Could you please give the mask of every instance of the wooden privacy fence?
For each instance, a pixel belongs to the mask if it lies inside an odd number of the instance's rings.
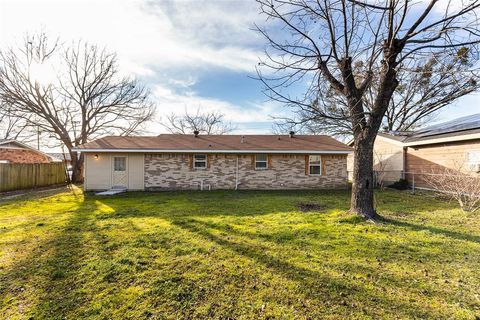
[[[23,164],[0,164],[0,192],[47,186],[51,185],[64,184],[66,183],[66,173],[64,164],[60,162],[56,163]]]

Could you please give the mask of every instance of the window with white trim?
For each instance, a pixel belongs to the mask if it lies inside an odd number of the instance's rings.
[[[194,168],[197,169],[206,169],[207,165],[207,158],[205,154],[198,154],[194,155]]]
[[[310,155],[309,158],[309,174],[312,175],[321,175],[321,156],[319,155]]]
[[[267,155],[263,154],[257,154],[259,155],[255,155],[255,169],[258,170],[264,170],[268,168],[268,159]]]
[[[126,171],[126,157],[114,157],[114,171],[121,172]]]

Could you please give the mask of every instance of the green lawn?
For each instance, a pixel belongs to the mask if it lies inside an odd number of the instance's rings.
[[[468,214],[456,209],[455,205],[438,201],[427,195],[412,195],[394,190],[376,193],[378,208],[385,221],[373,225],[347,213],[349,200],[348,191],[207,192],[131,193],[109,198],[83,195],[77,190],[77,195],[65,192],[19,198],[0,202],[0,317],[10,319],[283,319],[427,318],[472,319],[480,316],[480,213]],[[302,212],[299,205],[317,204],[316,211]]]

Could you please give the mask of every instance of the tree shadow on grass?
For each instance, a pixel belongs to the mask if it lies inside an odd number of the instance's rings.
[[[375,190],[375,204],[380,214],[383,210],[394,212],[400,210],[404,210],[408,213],[427,212],[431,212],[441,210],[450,210],[455,209],[458,207],[449,201],[445,201],[444,199],[440,199],[430,192],[424,193],[411,194],[410,191],[403,191],[388,189],[383,190]]]
[[[342,242],[343,234],[337,234],[333,235],[329,232],[325,230],[316,230],[313,225],[311,230],[306,227],[300,230],[290,228],[286,228],[273,232],[262,232],[262,230],[257,230],[257,232],[252,232],[239,228],[233,226],[227,223],[207,221],[204,219],[200,220],[204,227],[218,230],[225,234],[233,234],[241,237],[245,237],[255,241],[261,240],[276,245],[284,246],[284,245],[296,247],[314,246],[318,249],[320,245],[330,251],[335,250],[335,247],[346,245]],[[361,233],[351,241],[358,241],[366,249],[354,252],[356,258],[369,259],[377,257],[382,260],[387,261],[389,259],[384,259],[386,247],[384,243]],[[439,258],[438,253],[429,249],[423,250],[423,246],[417,248],[423,257],[435,262]],[[402,243],[391,242],[388,246],[389,252],[400,252],[406,250]],[[353,216],[360,223],[366,223],[361,217]],[[376,272],[373,268],[367,271],[374,274]],[[389,257],[393,263],[393,257]],[[383,274],[383,279],[387,276]],[[415,231],[424,231],[422,229]],[[357,267],[362,269],[362,266]]]
[[[88,303],[90,298],[85,291],[81,289],[85,284],[85,279],[82,273],[82,263],[89,253],[84,251],[85,233],[97,233],[94,217],[94,213],[97,208],[96,202],[84,202],[77,211],[73,213],[73,216],[57,237],[55,237],[49,245],[52,247],[52,253],[46,262],[47,268],[50,274],[43,285],[43,289],[36,304],[34,313],[41,318],[66,318],[80,306]]]
[[[388,298],[379,292],[375,292],[371,289],[363,286],[352,283],[348,278],[344,280],[340,278],[336,278],[307,268],[295,265],[281,258],[278,258],[266,253],[265,247],[251,245],[244,242],[236,242],[213,233],[208,230],[211,226],[201,221],[191,219],[171,220],[173,224],[192,233],[200,235],[204,238],[238,254],[246,257],[272,270],[273,273],[281,274],[289,279],[298,283],[301,289],[301,293],[309,299],[313,300],[315,304],[320,304],[327,307],[332,306],[345,306],[342,311],[347,315],[351,315],[351,308],[358,308],[362,306],[348,304],[354,301],[365,299],[372,301],[381,308],[383,306],[396,311],[397,315],[401,315],[411,317],[439,317],[439,314],[431,314],[429,310],[424,310],[412,304]],[[307,307],[304,311],[311,316]]]
[[[62,319],[68,317],[78,306],[87,302],[88,298],[81,288],[84,284],[84,279],[81,273],[81,262],[87,253],[83,251],[84,232],[95,233],[95,225],[93,215],[97,207],[94,202],[85,202],[81,201],[80,205],[72,214],[65,226],[58,227],[59,231],[55,231],[55,227],[50,226],[54,234],[46,240],[36,244],[32,252],[9,267],[1,278],[0,295],[13,297],[8,303],[12,304],[9,311],[22,316],[46,319]],[[16,306],[17,305],[17,310],[11,310]]]
[[[395,287],[406,292],[410,291],[415,294],[410,284],[408,275],[398,275],[381,266],[382,262],[389,261],[400,266],[402,262],[392,257],[384,259],[385,249],[394,252],[401,251],[403,245],[399,244],[391,243],[388,249],[379,242],[366,238],[362,244],[368,251],[358,251],[350,258],[348,252],[337,253],[337,258],[341,258],[340,261],[333,261],[325,260],[320,263],[330,270],[335,270],[342,272],[353,274],[359,273],[372,276],[372,280],[381,278],[383,287]],[[291,252],[295,252],[295,248],[300,248],[304,245],[302,241],[297,241],[296,232],[288,229],[273,234],[268,234],[261,232],[251,232],[233,227],[227,223],[219,223],[202,220],[191,219],[192,223],[199,224],[204,228],[219,231],[221,236],[247,238],[251,241],[260,242],[265,249],[272,248],[272,245],[279,246]],[[335,246],[331,245],[332,239],[322,232],[321,236],[325,235],[326,237],[316,238],[317,242],[308,244],[322,251],[319,246],[323,246],[331,253],[335,251]],[[444,301],[445,295],[443,292],[435,290],[436,286],[433,282],[423,288],[429,292],[430,299],[438,299],[438,301]],[[436,252],[422,251],[422,257],[441,264],[444,260]],[[366,264],[360,262],[377,257],[380,259],[378,265]],[[304,249],[304,253],[299,253],[300,257],[306,261],[313,256]],[[349,260],[348,265],[344,261]],[[408,259],[403,261],[408,263]]]
[[[318,202],[327,209],[347,206],[338,204],[343,202],[343,196],[347,201],[347,193],[343,191],[290,191],[223,191],[217,190],[209,192],[192,191],[174,192],[129,193],[118,196],[102,198],[90,195],[91,199],[96,199],[116,210],[113,214],[104,214],[104,218],[155,217],[168,219],[173,217],[212,216],[232,216],[239,217],[258,216],[291,211],[298,211],[298,204],[302,202]]]
[[[430,232],[434,234],[443,236],[457,240],[469,241],[480,245],[480,236],[464,233],[436,227],[432,226],[422,225],[415,224],[390,218],[384,217],[380,217],[378,221],[382,223],[388,224],[409,229],[413,231],[426,231]]]
[[[44,188],[34,189],[21,190],[9,192],[0,192],[0,206],[4,205],[24,203],[25,201],[40,200],[50,197],[55,196],[62,193],[75,193],[71,187],[62,185],[57,186],[49,187]]]
[[[153,217],[167,220],[175,226],[218,245],[232,252],[250,259],[262,266],[297,283],[301,289],[299,295],[305,295],[312,303],[339,308],[339,312],[348,315],[351,308],[360,308],[366,300],[374,301],[369,306],[394,310],[398,310],[399,316],[439,318],[443,315],[434,314],[428,310],[420,310],[417,305],[391,299],[385,296],[378,290],[363,287],[361,283],[352,283],[350,278],[341,278],[333,277],[315,270],[293,264],[287,259],[269,254],[267,244],[235,241],[224,235],[210,232],[210,229],[221,229],[210,223],[194,219],[195,217],[232,216],[236,217],[255,216],[271,213],[283,213],[291,209],[300,198],[297,194],[291,197],[286,193],[280,193],[280,201],[274,196],[268,204],[251,204],[247,202],[256,200],[263,201],[263,197],[251,199],[252,193],[234,195],[218,193],[224,200],[220,201],[210,194],[194,193],[190,200],[190,192],[182,195],[169,195],[159,194],[100,199],[96,197],[90,197],[83,202],[64,227],[55,232],[51,239],[41,244],[41,256],[35,256],[38,251],[15,264],[7,276],[0,279],[9,282],[4,286],[0,283],[0,296],[5,290],[16,284],[34,286],[32,304],[34,308],[29,314],[39,318],[80,318],[84,316],[99,316],[100,311],[93,308],[91,292],[87,287],[94,284],[92,278],[84,278],[87,272],[85,262],[89,254],[97,254],[108,246],[95,222],[108,223],[107,219],[119,220],[131,217]],[[160,247],[168,245],[171,239],[161,239],[153,233],[137,238],[135,248],[154,245]],[[108,286],[116,280],[115,270],[109,272],[102,269],[102,278],[97,281],[102,285]],[[94,214],[100,204],[112,207],[112,212]],[[96,267],[108,258],[103,254],[93,262]],[[103,301],[97,305],[106,309],[112,309],[112,305],[102,306],[109,301]],[[344,301],[348,302],[358,300],[357,306],[343,305]],[[86,239],[91,243],[89,247],[84,247]],[[225,233],[239,231],[225,229]],[[127,229],[134,229],[134,225],[129,225]],[[240,233],[236,237],[248,236]],[[258,235],[252,233],[252,240]],[[23,300],[28,300],[28,296],[23,296]],[[85,239],[86,235],[94,238]],[[311,196],[318,195],[312,191]],[[310,310],[304,309],[306,315]],[[357,309],[358,315],[363,311]],[[271,193],[260,193],[267,196]]]

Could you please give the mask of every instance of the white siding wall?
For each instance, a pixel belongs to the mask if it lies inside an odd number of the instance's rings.
[[[129,190],[144,190],[144,172],[145,168],[144,159],[144,154],[128,154],[128,186]]]
[[[97,154],[99,155],[98,159],[95,159],[94,154],[86,153],[85,156],[85,166],[84,170],[85,184],[85,190],[98,190],[109,189],[111,186],[111,178],[112,166],[111,159],[110,155],[106,154]]]
[[[144,154],[99,153],[85,153],[85,169],[84,173],[85,179],[85,190],[103,190],[110,189],[112,185],[112,158],[115,156],[125,156],[129,159],[127,160],[128,180],[128,190],[144,190]],[[95,159],[95,154],[98,154],[98,159]]]

